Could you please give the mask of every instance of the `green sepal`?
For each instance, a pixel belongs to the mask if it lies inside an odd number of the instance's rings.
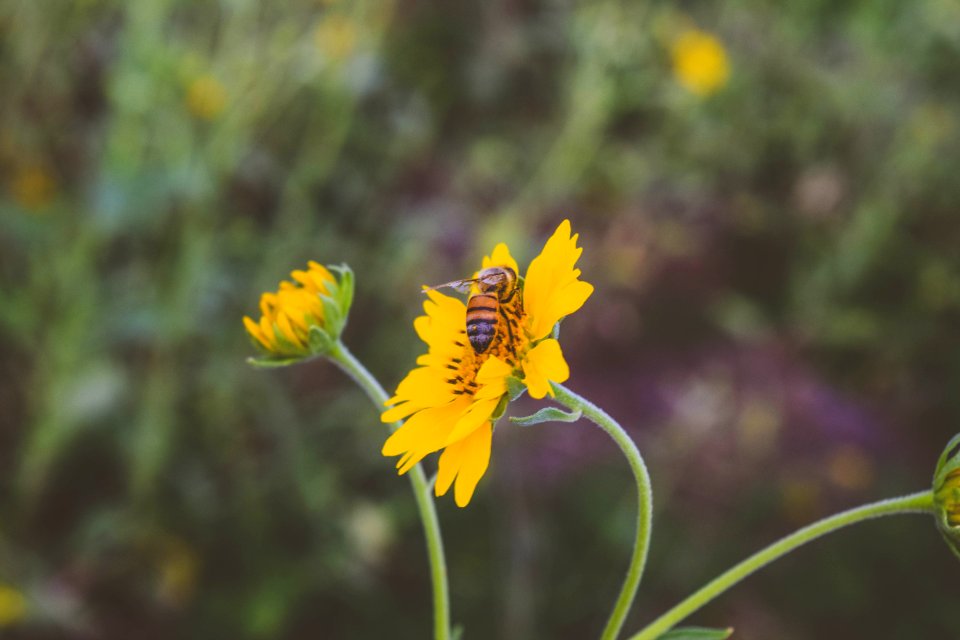
[[[952,552],[960,560],[960,544],[958,541],[954,540],[953,536],[949,534],[944,530],[943,526],[940,526],[941,533],[943,536],[945,541]],[[938,516],[938,525],[940,525],[940,519]]]
[[[516,424],[523,427],[530,426],[546,422],[574,422],[580,419],[583,413],[579,410],[568,412],[555,407],[546,407],[541,409],[534,414],[529,416],[519,417],[511,417],[510,420]]]
[[[503,416],[510,401],[509,395],[505,394],[500,399],[496,407],[491,415],[491,420],[494,424]]]
[[[318,326],[311,326],[309,333],[309,342],[311,354],[316,355],[324,355],[329,353],[336,343],[336,339],[322,327]]]
[[[324,310],[324,328],[328,334],[335,337],[339,337],[346,322],[346,318],[341,309],[338,302],[333,296],[320,294],[319,297]]]
[[[944,449],[939,459],[935,470],[934,479],[934,489],[938,486],[949,472],[956,468],[960,467],[960,434],[956,434],[948,443]]]
[[[510,401],[513,401],[520,397],[527,389],[524,382],[515,376],[509,375],[506,379],[508,394]]]
[[[684,627],[671,630],[660,636],[658,640],[724,640],[732,635],[733,631],[732,627],[724,629],[717,629],[701,627]]]
[[[451,633],[451,640],[463,640],[465,629],[463,625],[457,625],[452,628]]]
[[[340,275],[339,281],[337,285],[337,293],[336,297],[344,318],[344,325],[347,316],[351,308],[354,297],[354,274],[348,265],[344,264],[338,265],[327,265],[327,269]]]
[[[339,265],[326,265],[328,270],[339,275],[334,282],[324,283],[328,293],[319,295],[324,311],[324,322],[327,333],[335,340],[339,338],[346,326],[350,309],[354,298],[354,275],[351,269],[345,264]]]

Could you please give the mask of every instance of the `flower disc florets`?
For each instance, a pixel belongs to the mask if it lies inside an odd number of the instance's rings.
[[[382,416],[385,423],[407,419],[383,446],[383,455],[399,457],[398,472],[405,473],[427,455],[443,448],[435,487],[436,495],[444,495],[456,479],[455,498],[458,506],[466,506],[489,463],[493,423],[501,416],[509,397],[510,378],[520,379],[533,399],[552,394],[549,381],[564,382],[570,374],[557,340],[550,336],[558,321],[580,308],[593,291],[593,286],[579,279],[580,271],[574,267],[583,249],[576,247],[577,235],[571,235],[570,221],[564,221],[532,262],[524,278],[517,281],[518,295],[503,294],[496,308],[496,337],[485,351],[478,354],[467,339],[467,306],[459,299],[429,289],[424,307],[425,314],[414,321],[415,330],[430,349],[400,384]],[[499,266],[520,272],[506,245],[501,243],[483,260],[482,269]]]

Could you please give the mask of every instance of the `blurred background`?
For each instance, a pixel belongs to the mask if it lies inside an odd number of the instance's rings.
[[[422,303],[419,286],[468,276],[497,241],[506,240],[524,266],[564,216],[582,236],[584,277],[598,288],[583,310],[564,323],[563,346],[574,372],[569,384],[626,424],[652,468],[656,508],[651,562],[627,627],[632,632],[737,560],[796,527],[849,506],[928,487],[935,459],[960,422],[960,223],[960,76],[960,3],[955,0],[652,2],[349,0],[88,0],[66,3],[1,0],[0,25],[0,637],[29,639],[226,638],[427,638],[432,624],[423,537],[407,483],[379,453],[386,431],[360,391],[324,360],[273,371],[252,370],[241,316],[256,315],[258,296],[309,260],[353,265],[359,286],[345,341],[390,389],[423,349],[411,327]],[[577,639],[597,636],[619,589],[631,547],[636,501],[627,465],[604,433],[584,423],[523,428],[499,425],[491,468],[467,510],[440,499],[454,611],[467,639]],[[692,618],[694,624],[736,627],[738,638],[957,638],[958,565],[927,518],[871,522],[818,542],[756,575]]]

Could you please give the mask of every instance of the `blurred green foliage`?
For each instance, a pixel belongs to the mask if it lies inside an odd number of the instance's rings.
[[[389,388],[414,361],[418,286],[464,276],[496,241],[507,240],[524,263],[559,219],[569,216],[582,236],[585,278],[599,286],[587,308],[564,325],[575,387],[630,424],[651,466],[657,500],[651,565],[629,625],[633,629],[733,562],[796,525],[852,503],[925,486],[936,454],[960,421],[960,224],[960,136],[960,6],[953,0],[650,2],[243,0],[86,0],[70,3],[3,0],[0,13],[0,581],[13,593],[0,606],[5,638],[423,638],[431,625],[424,547],[406,484],[378,454],[385,432],[361,394],[322,360],[282,371],[251,371],[240,317],[254,313],[257,296],[309,260],[351,264],[357,275],[357,297],[345,340]],[[466,512],[441,501],[455,614],[470,638],[583,638],[600,630],[626,564],[633,507],[626,467],[601,435],[578,424],[499,429],[490,473]],[[736,637],[953,638],[957,567],[929,522],[873,523],[802,551],[736,589],[690,622],[737,629]],[[709,96],[692,94],[673,76],[672,42],[694,26],[718,37],[729,61],[730,79]]]

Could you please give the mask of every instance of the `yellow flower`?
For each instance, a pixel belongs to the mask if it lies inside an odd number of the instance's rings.
[[[337,13],[333,13],[323,18],[316,27],[314,33],[314,43],[318,50],[325,56],[331,60],[337,62],[343,61],[353,53],[356,47],[358,39],[358,31],[356,23],[348,17]]]
[[[227,100],[226,90],[220,81],[209,75],[205,75],[192,80],[187,89],[186,104],[190,112],[196,117],[203,120],[211,120],[217,117],[224,110]]]
[[[45,208],[55,197],[57,190],[57,183],[49,171],[40,165],[29,165],[21,168],[14,176],[10,184],[10,189],[14,198],[23,208],[33,211],[39,211]]]
[[[0,628],[9,627],[19,622],[25,618],[27,613],[28,605],[26,598],[19,590],[8,584],[0,584]]]
[[[557,340],[550,336],[557,322],[580,308],[593,291],[593,286],[579,279],[580,270],[574,267],[583,249],[576,247],[578,235],[571,235],[571,224],[564,220],[530,265],[519,294],[499,304],[496,338],[483,353],[476,353],[466,336],[466,305],[460,300],[430,289],[424,308],[426,314],[413,322],[419,337],[428,345],[428,352],[417,359],[417,365],[398,386],[395,395],[386,403],[392,406],[381,415],[384,422],[393,422],[406,418],[406,422],[386,440],[381,453],[387,456],[402,456],[397,464],[400,475],[407,472],[427,455],[442,449],[435,489],[436,496],[444,495],[455,481],[455,504],[466,507],[489,463],[493,425],[506,407],[509,377],[520,379],[534,399],[553,394],[549,382],[564,382],[570,374]],[[506,245],[500,242],[482,262],[482,267],[508,267],[518,274],[519,270]]]
[[[321,296],[330,296],[336,289],[337,283],[328,269],[311,260],[306,271],[296,270],[290,273],[294,282],[282,281],[275,293],[263,293],[260,300],[261,317],[258,323],[249,317],[242,318],[246,329],[257,345],[270,356],[281,357],[299,357],[311,355],[311,329],[315,327],[324,328],[327,314]]]
[[[673,69],[676,78],[687,90],[701,97],[705,97],[717,91],[725,85],[729,76],[729,67],[727,55],[722,43],[712,34],[695,29],[689,29],[681,33],[674,41],[672,47]]]

